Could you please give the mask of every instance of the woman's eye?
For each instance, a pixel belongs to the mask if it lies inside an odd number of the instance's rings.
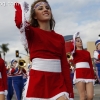
[[[42,10],[44,8],[41,7],[39,8],[38,9],[38,10]]]
[[[50,7],[48,6],[46,6],[46,9],[50,9]]]
[[[39,8],[39,10],[42,10],[42,8]]]

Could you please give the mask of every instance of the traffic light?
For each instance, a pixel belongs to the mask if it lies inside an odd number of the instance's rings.
[[[19,57],[19,50],[16,50],[15,54],[16,52],[16,57]]]

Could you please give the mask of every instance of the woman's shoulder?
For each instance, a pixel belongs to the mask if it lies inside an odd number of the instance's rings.
[[[54,31],[57,36],[64,41],[64,39],[63,35],[60,34]]]
[[[90,55],[90,52],[84,49],[83,48],[83,52]]]
[[[1,57],[0,59],[0,63],[4,63],[4,61]]]
[[[90,52],[84,49],[80,50],[76,50],[76,52],[79,52],[88,53]]]

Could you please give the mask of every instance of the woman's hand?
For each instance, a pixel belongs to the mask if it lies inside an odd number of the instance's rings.
[[[15,12],[15,23],[18,29],[19,28],[20,29],[22,25],[22,12],[21,5],[19,3],[15,3],[14,7],[16,11]]]

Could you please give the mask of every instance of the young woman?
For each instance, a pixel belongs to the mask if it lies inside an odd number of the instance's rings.
[[[32,4],[31,9],[30,16],[30,20],[29,22],[25,22],[25,20],[23,24],[22,18],[23,12],[21,7],[20,4],[16,3],[15,6],[16,12],[15,21],[16,25],[20,30],[22,38],[26,39],[23,43],[25,47],[29,46],[28,47],[30,55],[30,59],[32,62],[32,67],[30,71],[28,79],[26,84],[25,89],[23,96],[23,100],[70,100],[68,99],[73,100],[74,95],[73,94],[73,90],[70,75],[69,65],[66,59],[65,46],[65,42],[63,36],[62,36],[58,34],[53,30],[54,28],[55,22],[53,18],[50,6],[47,1],[48,0],[37,0]],[[26,23],[29,23],[27,26]]]
[[[79,35],[79,31],[77,34],[76,32],[73,36],[73,49],[72,53],[73,55],[73,59],[75,66],[74,78],[73,81],[76,86],[79,93],[80,99],[81,100],[93,100],[93,96],[94,92],[93,84],[95,80],[94,79],[94,73],[91,59],[90,54],[89,52],[83,49],[83,46],[82,41]]]
[[[6,68],[4,60],[0,57],[0,100],[5,100],[5,96],[7,95],[7,88],[8,90],[7,86],[8,88],[7,83],[7,77]]]
[[[96,50],[94,52],[94,62],[96,66],[96,75],[99,82],[100,84],[100,34],[98,38],[99,39],[95,42]]]

